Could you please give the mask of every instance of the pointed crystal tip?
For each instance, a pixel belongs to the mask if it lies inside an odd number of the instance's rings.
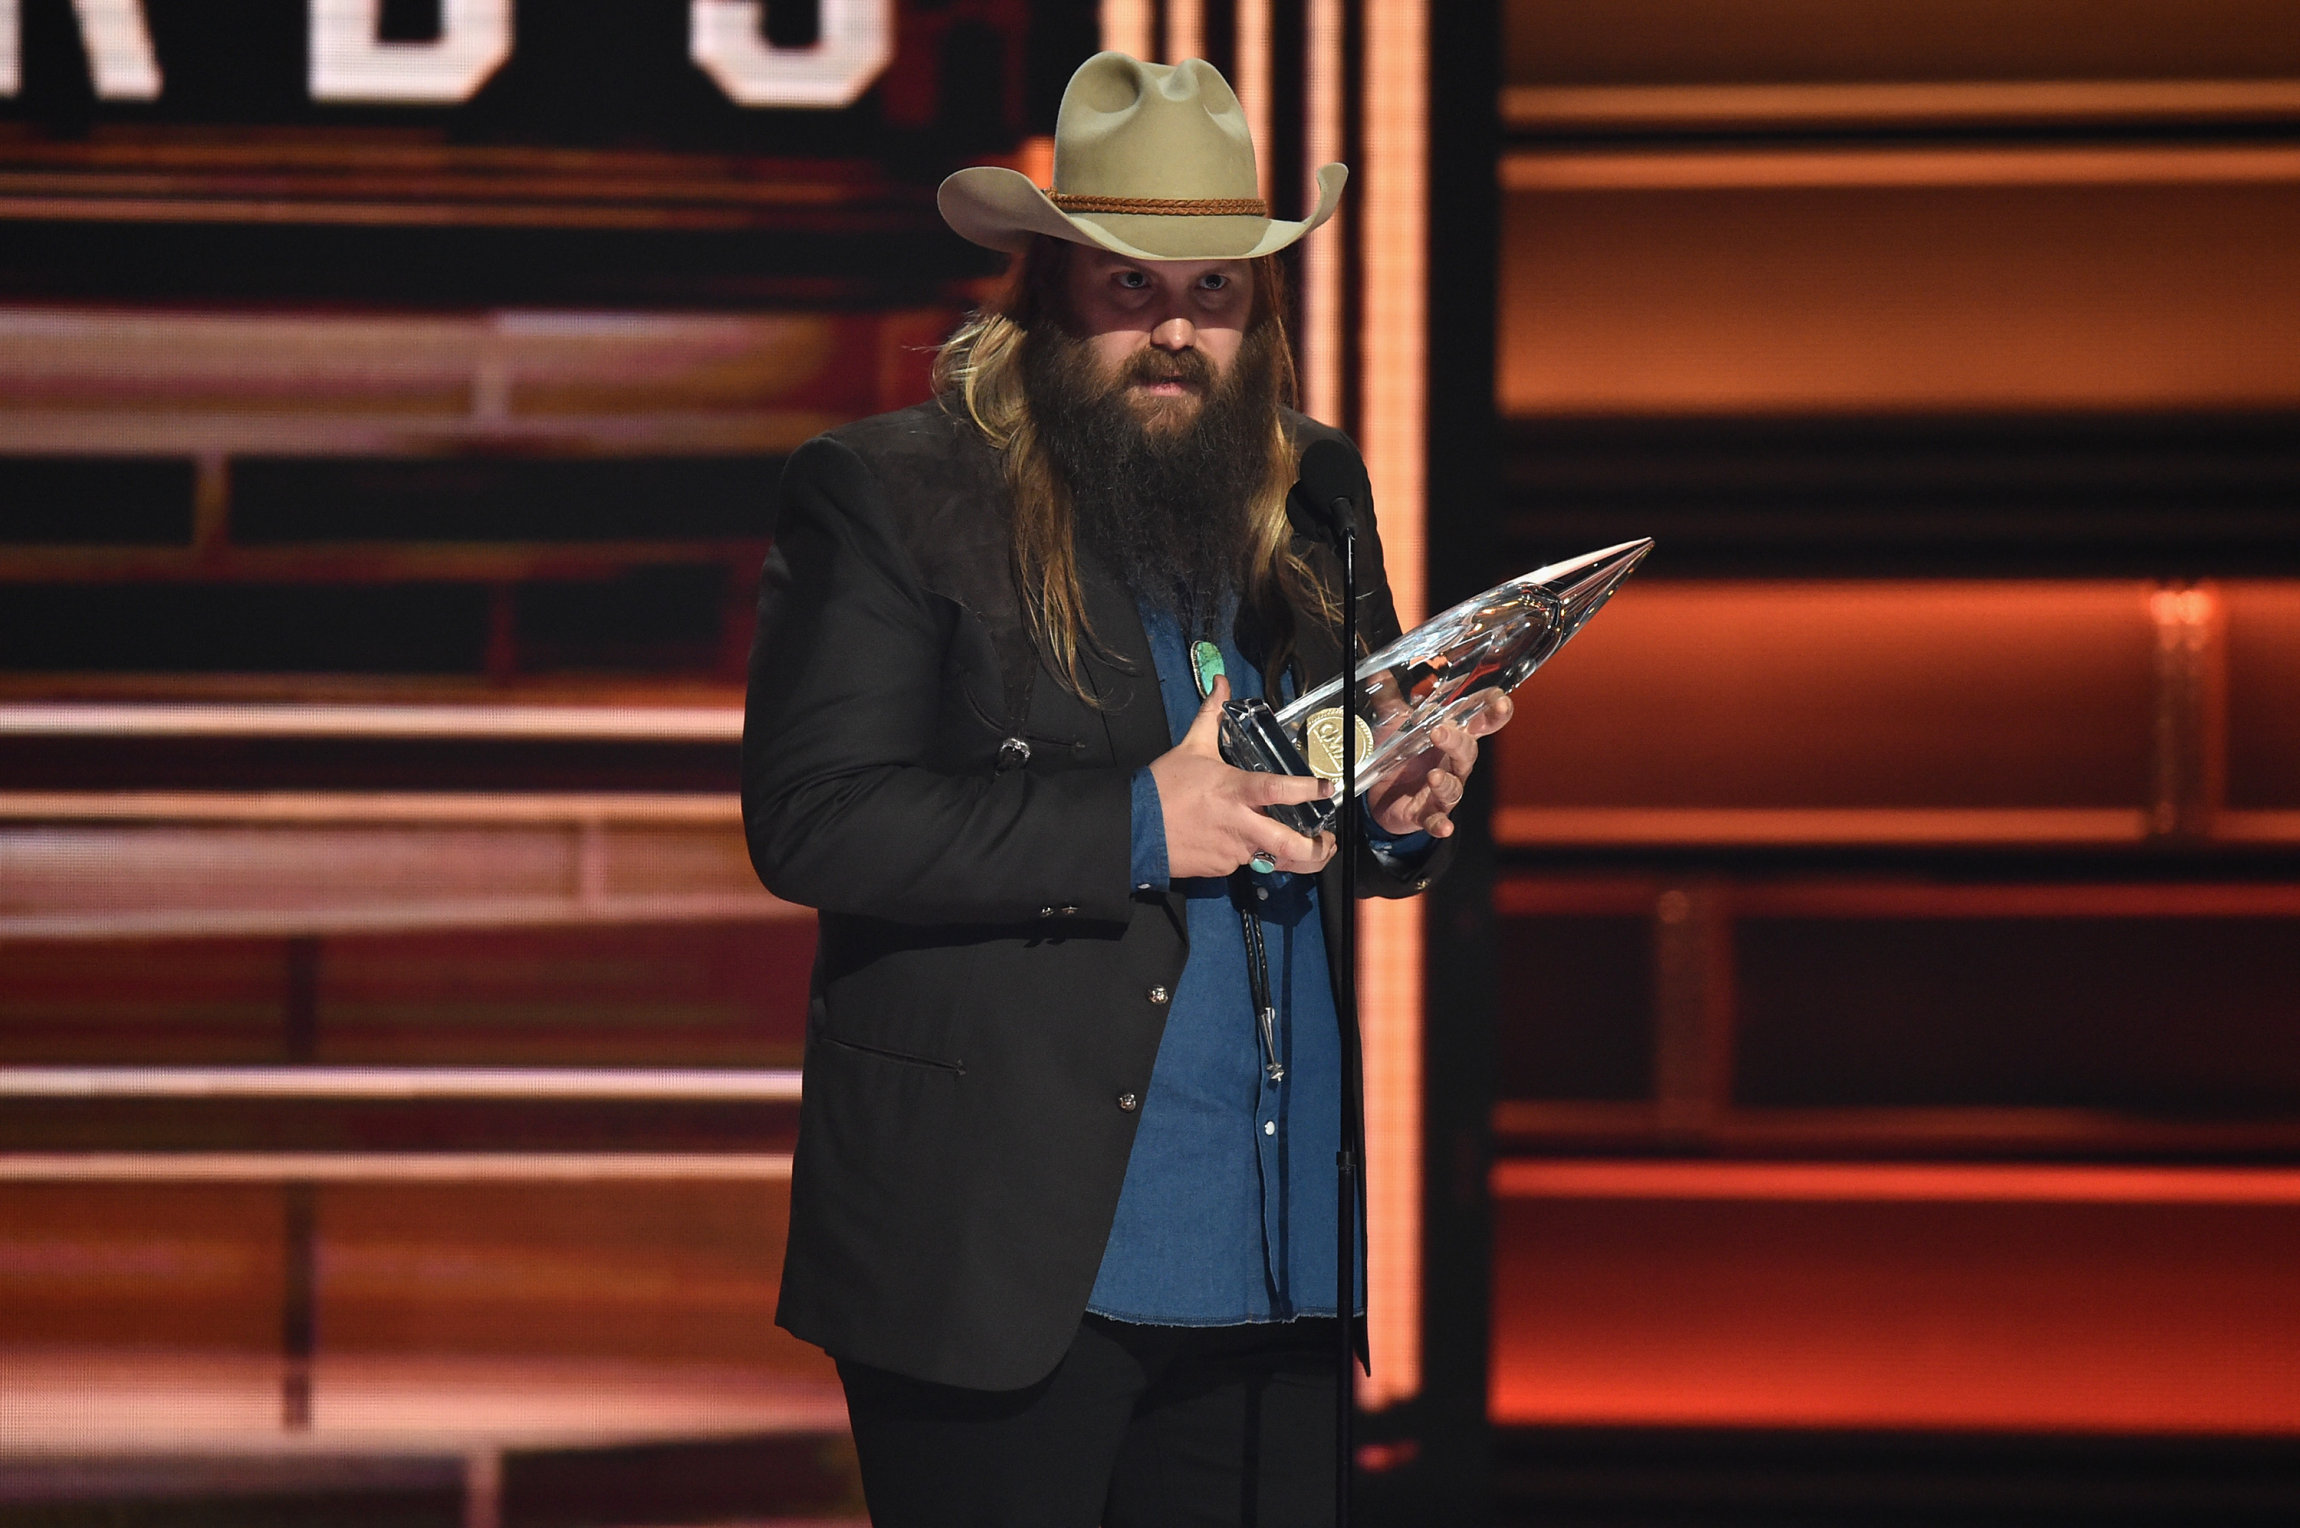
[[[1561,641],[1571,636],[1597,612],[1654,546],[1650,537],[1609,547],[1540,569],[1530,577],[1560,602]]]

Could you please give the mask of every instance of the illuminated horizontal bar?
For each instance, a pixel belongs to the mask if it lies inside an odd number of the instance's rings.
[[[2149,813],[2137,808],[1845,808],[1503,807],[1494,811],[1494,833],[1501,843],[1516,845],[1861,845],[1865,844],[2007,846],[2136,843],[2150,837]]]
[[[623,541],[551,546],[530,543],[346,542],[294,547],[170,546],[0,546],[0,586],[64,582],[110,584],[173,583],[308,583],[378,585],[435,582],[490,583],[536,580],[603,581],[640,568],[724,565],[749,573],[757,567],[765,540],[729,538],[712,541]],[[0,412],[0,451],[6,451],[12,426],[22,423]]]
[[[2300,810],[2223,810],[2211,814],[2206,823],[2206,836],[2213,841],[2252,843],[2300,843]]]
[[[106,821],[236,823],[366,823],[468,825],[664,825],[719,826],[741,822],[739,798],[721,793],[267,792],[187,791],[121,792],[0,792],[0,821]]]
[[[100,186],[91,195],[47,194],[17,189],[17,183],[0,178],[0,219],[385,227],[584,228],[653,231],[688,230],[737,231],[772,226],[781,209],[746,210],[695,206],[663,208],[615,204],[421,201],[261,198],[200,195],[140,196],[106,194]]]
[[[2300,79],[2163,80],[2049,80],[1627,86],[1514,86],[1502,90],[1502,114],[1507,127],[1522,130],[1652,127],[1673,130],[1709,126],[1809,128],[1903,124],[2052,123],[2083,120],[2250,119],[2300,114]]]
[[[761,887],[747,859],[733,794],[20,792],[0,794],[0,845],[13,906],[0,908],[0,938],[262,937],[595,924],[806,919],[810,910],[777,899]]]
[[[1516,1160],[1498,1162],[1491,1171],[1491,1190],[1498,1198],[1657,1201],[2036,1203],[2107,1204],[2300,1205],[2300,1169],[1962,1164],[1821,1164]]]
[[[287,148],[270,145],[268,155],[243,145],[221,150],[137,142],[133,154],[109,156],[76,143],[71,157],[18,155],[0,178],[0,195],[105,205],[246,202],[266,222],[323,221],[342,211],[356,220],[387,220],[396,210],[438,206],[478,212],[530,212],[563,206],[578,214],[594,210],[647,227],[686,209],[724,208],[761,213],[849,210],[868,214],[888,206],[887,190],[858,176],[800,178],[800,171],[764,176],[741,160],[700,167],[657,153],[651,165],[627,155],[620,166],[589,154],[581,164],[564,155],[509,156],[465,150],[420,165],[404,154],[369,155],[328,145],[329,153],[297,159]],[[247,196],[245,177],[251,171],[269,180],[260,199]]]
[[[1724,1152],[1799,1153],[1842,1159],[1852,1153],[1893,1154],[1982,1150],[2002,1156],[2040,1152],[2102,1154],[2289,1152],[2300,1146],[2300,1121],[2251,1119],[2185,1120],[2094,1110],[2041,1107],[1861,1107],[1720,1107],[1691,1129],[1707,1148]],[[1682,1143],[1689,1127],[1652,1101],[1583,1101],[1510,1099],[1495,1103],[1490,1122],[1496,1135],[1554,1142],[1549,1150],[1601,1145]]]
[[[1722,909],[1736,918],[2025,918],[2300,917],[2300,884],[2274,882],[1946,884],[1878,879],[1816,878],[1718,883]],[[1659,878],[1504,876],[1495,888],[1495,909],[1504,916],[1650,916],[1672,883]]]
[[[154,938],[256,938],[549,928],[664,923],[779,921],[812,918],[813,910],[778,900],[762,890],[754,894],[647,894],[582,897],[475,897],[459,901],[378,901],[373,904],[278,908],[170,909],[0,915],[0,938],[35,940],[108,940]]]
[[[0,1097],[27,1098],[309,1099],[408,1100],[483,1099],[797,1102],[802,1074],[795,1069],[659,1070],[500,1068],[277,1067],[161,1067],[127,1068],[0,1067]]]
[[[1586,191],[2177,184],[2256,184],[2300,181],[2300,147],[2192,147],[1906,148],[1853,148],[1651,152],[1635,150],[1510,151],[1499,163],[1499,182],[1503,191]]]
[[[270,1183],[289,1181],[475,1183],[640,1180],[779,1181],[789,1179],[793,1164],[789,1153],[567,1153],[277,1152],[219,1153],[110,1152],[104,1153],[0,1153],[0,1182],[93,1182],[215,1184]]]
[[[487,419],[443,412],[264,413],[247,406],[195,408],[172,398],[164,412],[141,400],[71,409],[0,406],[0,449],[10,454],[41,456],[88,454],[173,455],[201,452],[302,456],[365,454],[406,457],[501,446],[582,451],[602,455],[789,453],[817,433],[849,421],[852,415],[828,409],[764,408],[747,414],[637,407],[627,415],[518,415]],[[10,562],[158,556],[157,549],[33,547],[10,547]],[[320,562],[324,548],[233,549],[226,564],[261,569],[267,560]],[[563,544],[558,550],[570,560],[580,556],[580,544]]]
[[[543,741],[738,742],[743,732],[740,707],[647,707],[623,706],[298,704],[128,704],[0,703],[0,737],[141,737],[428,739]]]
[[[1942,885],[1813,881],[1742,885],[1725,893],[1734,916],[1769,918],[2209,918],[2300,917],[2300,884],[2138,884]]]

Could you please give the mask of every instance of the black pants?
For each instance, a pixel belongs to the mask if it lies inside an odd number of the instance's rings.
[[[930,1384],[842,1360],[840,1364],[868,1507],[876,1528],[1182,1528],[1190,1525],[1323,1528],[1332,1522],[1336,1376],[1331,1320],[1214,1328],[1160,1327],[1113,1322],[1089,1315],[1054,1374],[1023,1391],[989,1392]]]

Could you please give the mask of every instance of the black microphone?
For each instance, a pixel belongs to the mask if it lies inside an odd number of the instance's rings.
[[[1299,495],[1289,497],[1289,517],[1299,533],[1338,546],[1355,535],[1355,498],[1359,474],[1350,452],[1336,440],[1319,438],[1304,451],[1298,469]],[[1311,523],[1304,524],[1305,512]]]
[[[1340,773],[1334,819],[1341,884],[1341,977],[1335,997],[1346,1035],[1358,1033],[1356,896],[1358,751],[1359,719],[1353,672],[1359,625],[1354,498],[1360,476],[1350,450],[1331,438],[1314,441],[1302,455],[1298,471],[1299,494],[1289,496],[1289,519],[1302,534],[1330,543],[1339,558],[1342,581],[1340,649],[1342,671]],[[1357,1102],[1343,1067],[1336,1110],[1343,1127],[1336,1158],[1335,1272],[1336,1346],[1336,1528],[1348,1524],[1354,1464],[1354,1388],[1357,1234]]]

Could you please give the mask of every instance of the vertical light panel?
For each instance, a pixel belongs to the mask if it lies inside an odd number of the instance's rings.
[[[1426,438],[1427,0],[1383,0],[1364,7],[1362,134],[1365,164],[1358,203],[1363,298],[1357,326],[1360,348],[1359,435],[1379,512],[1388,577],[1401,621],[1408,628],[1423,619]],[[1422,909],[1418,900],[1361,903],[1360,1012],[1366,1059],[1369,1323],[1375,1371],[1361,1386],[1362,1403],[1374,1409],[1418,1393],[1421,1367]]]
[[[1271,0],[1238,0],[1236,11],[1236,88],[1241,96],[1249,130],[1258,153],[1258,171],[1261,194],[1267,199],[1272,196],[1270,117],[1272,31]]]
[[[1153,0],[1101,0],[1099,14],[1101,48],[1126,53],[1138,59],[1153,59],[1157,52],[1153,35]]]
[[[1341,349],[1343,329],[1342,243],[1355,220],[1349,199],[1361,193],[1354,187],[1338,213],[1325,227],[1304,241],[1301,267],[1303,323],[1301,380],[1304,412],[1323,421],[1340,424],[1344,413]],[[1343,0],[1309,0],[1306,22],[1305,159],[1308,171],[1341,158],[1343,137]],[[1304,208],[1316,205],[1313,187]]]
[[[1362,144],[1366,165],[1357,209],[1362,220],[1363,304],[1359,327],[1361,352],[1360,436],[1381,521],[1388,575],[1401,623],[1409,629],[1424,617],[1427,176],[1426,15],[1424,4],[1384,0],[1366,7]]]
[[[1162,61],[1175,64],[1187,58],[1203,58],[1205,53],[1204,0],[1166,0],[1166,31]]]

